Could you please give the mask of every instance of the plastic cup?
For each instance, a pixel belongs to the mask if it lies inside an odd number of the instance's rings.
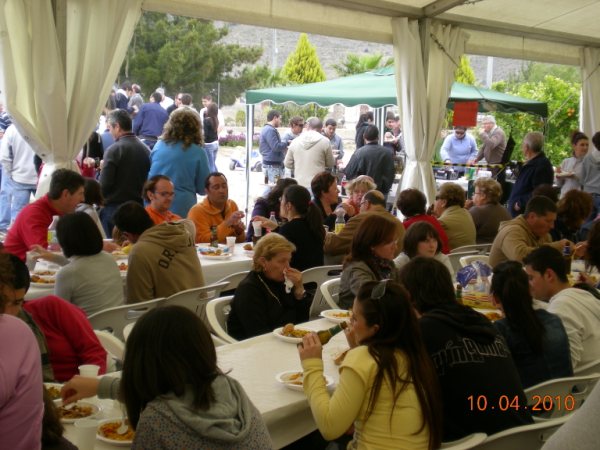
[[[89,364],[85,364],[87,365],[81,365],[78,367],[80,375],[84,377],[96,377],[98,376],[99,368],[101,368],[97,365]]]
[[[27,252],[26,253],[26,265],[28,269],[30,272],[34,271],[35,267],[37,263],[37,256],[39,256],[38,252],[29,251]]]
[[[236,238],[235,236],[230,236],[226,237],[226,242],[227,246],[229,249],[230,253],[234,253],[235,248]]]
[[[262,236],[262,223],[259,221],[255,221],[252,223],[254,230],[254,235],[258,237],[258,236]]]
[[[97,420],[85,418],[83,419],[79,419],[74,421],[75,436],[75,443],[79,449],[84,449],[89,450],[94,448],[96,440],[97,429],[99,424]]]

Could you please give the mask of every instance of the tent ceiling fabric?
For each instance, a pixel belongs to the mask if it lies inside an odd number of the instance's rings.
[[[370,72],[321,82],[302,85],[278,87],[246,91],[246,100],[247,104],[255,104],[267,100],[277,103],[292,102],[301,105],[316,103],[322,106],[328,106],[338,103],[348,106],[354,106],[362,104],[378,107],[397,104],[396,78],[393,67],[374,72]],[[546,103],[502,93],[488,89],[469,86],[459,83],[453,83],[449,99],[450,107],[454,101],[479,101],[480,111],[521,112],[527,112],[544,117],[548,117],[548,108]]]
[[[580,65],[579,47],[600,47],[600,28],[592,17],[600,17],[600,3],[596,0],[485,0],[474,2],[450,0],[255,0],[250,3],[244,0],[145,0],[143,6],[146,10],[172,13],[196,17],[313,33],[373,42],[392,43],[392,31],[390,18],[405,17],[412,19],[431,17],[443,23],[458,25],[470,35],[465,53],[525,59],[564,64]]]

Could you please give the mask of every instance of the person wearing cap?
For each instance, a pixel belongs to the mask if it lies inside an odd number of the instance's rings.
[[[441,158],[444,163],[461,164],[466,164],[477,157],[478,151],[475,140],[467,131],[466,127],[462,126],[455,126],[454,131],[445,138],[440,151]],[[455,170],[462,173],[465,171],[464,167],[455,168]]]
[[[482,119],[482,127],[479,131],[479,137],[482,143],[478,153],[473,162],[476,163],[485,158],[488,164],[500,164],[506,147],[506,135],[502,128],[497,127],[495,117],[488,115]]]

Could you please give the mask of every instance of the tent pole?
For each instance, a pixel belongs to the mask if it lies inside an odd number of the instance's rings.
[[[245,209],[246,225],[248,225],[249,203],[250,176],[251,162],[251,157],[253,144],[254,126],[254,104],[246,104],[246,162],[245,166],[246,176],[246,192]]]

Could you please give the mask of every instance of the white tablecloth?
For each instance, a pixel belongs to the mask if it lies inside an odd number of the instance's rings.
[[[233,273],[250,270],[252,266],[252,258],[243,252],[243,244],[236,244],[235,251],[231,258],[222,260],[206,259],[198,253],[206,285],[211,284]],[[26,301],[48,295],[54,294],[54,284],[49,284],[42,286],[31,286],[25,297]],[[46,265],[44,261],[39,261],[36,266],[37,270],[43,270]],[[126,277],[124,273],[122,277],[124,286],[126,283]]]
[[[291,443],[315,430],[316,426],[304,392],[290,390],[276,381],[275,377],[278,373],[291,370],[301,371],[301,366],[296,345],[280,340],[270,333],[233,344],[217,347],[218,364],[221,370],[240,382],[253,403],[259,410],[267,426],[275,448],[280,448]],[[340,332],[323,349],[325,373],[333,378],[337,384],[339,377],[338,368],[333,361],[334,355],[348,347],[344,334]],[[95,397],[86,401],[102,405],[101,418],[121,417],[120,410],[112,400],[99,400]],[[331,328],[334,324],[325,319],[319,319],[302,325],[303,328],[317,330]],[[75,444],[75,431],[73,425],[65,425],[66,431],[65,436]],[[95,449],[114,449],[115,447],[97,440]]]

